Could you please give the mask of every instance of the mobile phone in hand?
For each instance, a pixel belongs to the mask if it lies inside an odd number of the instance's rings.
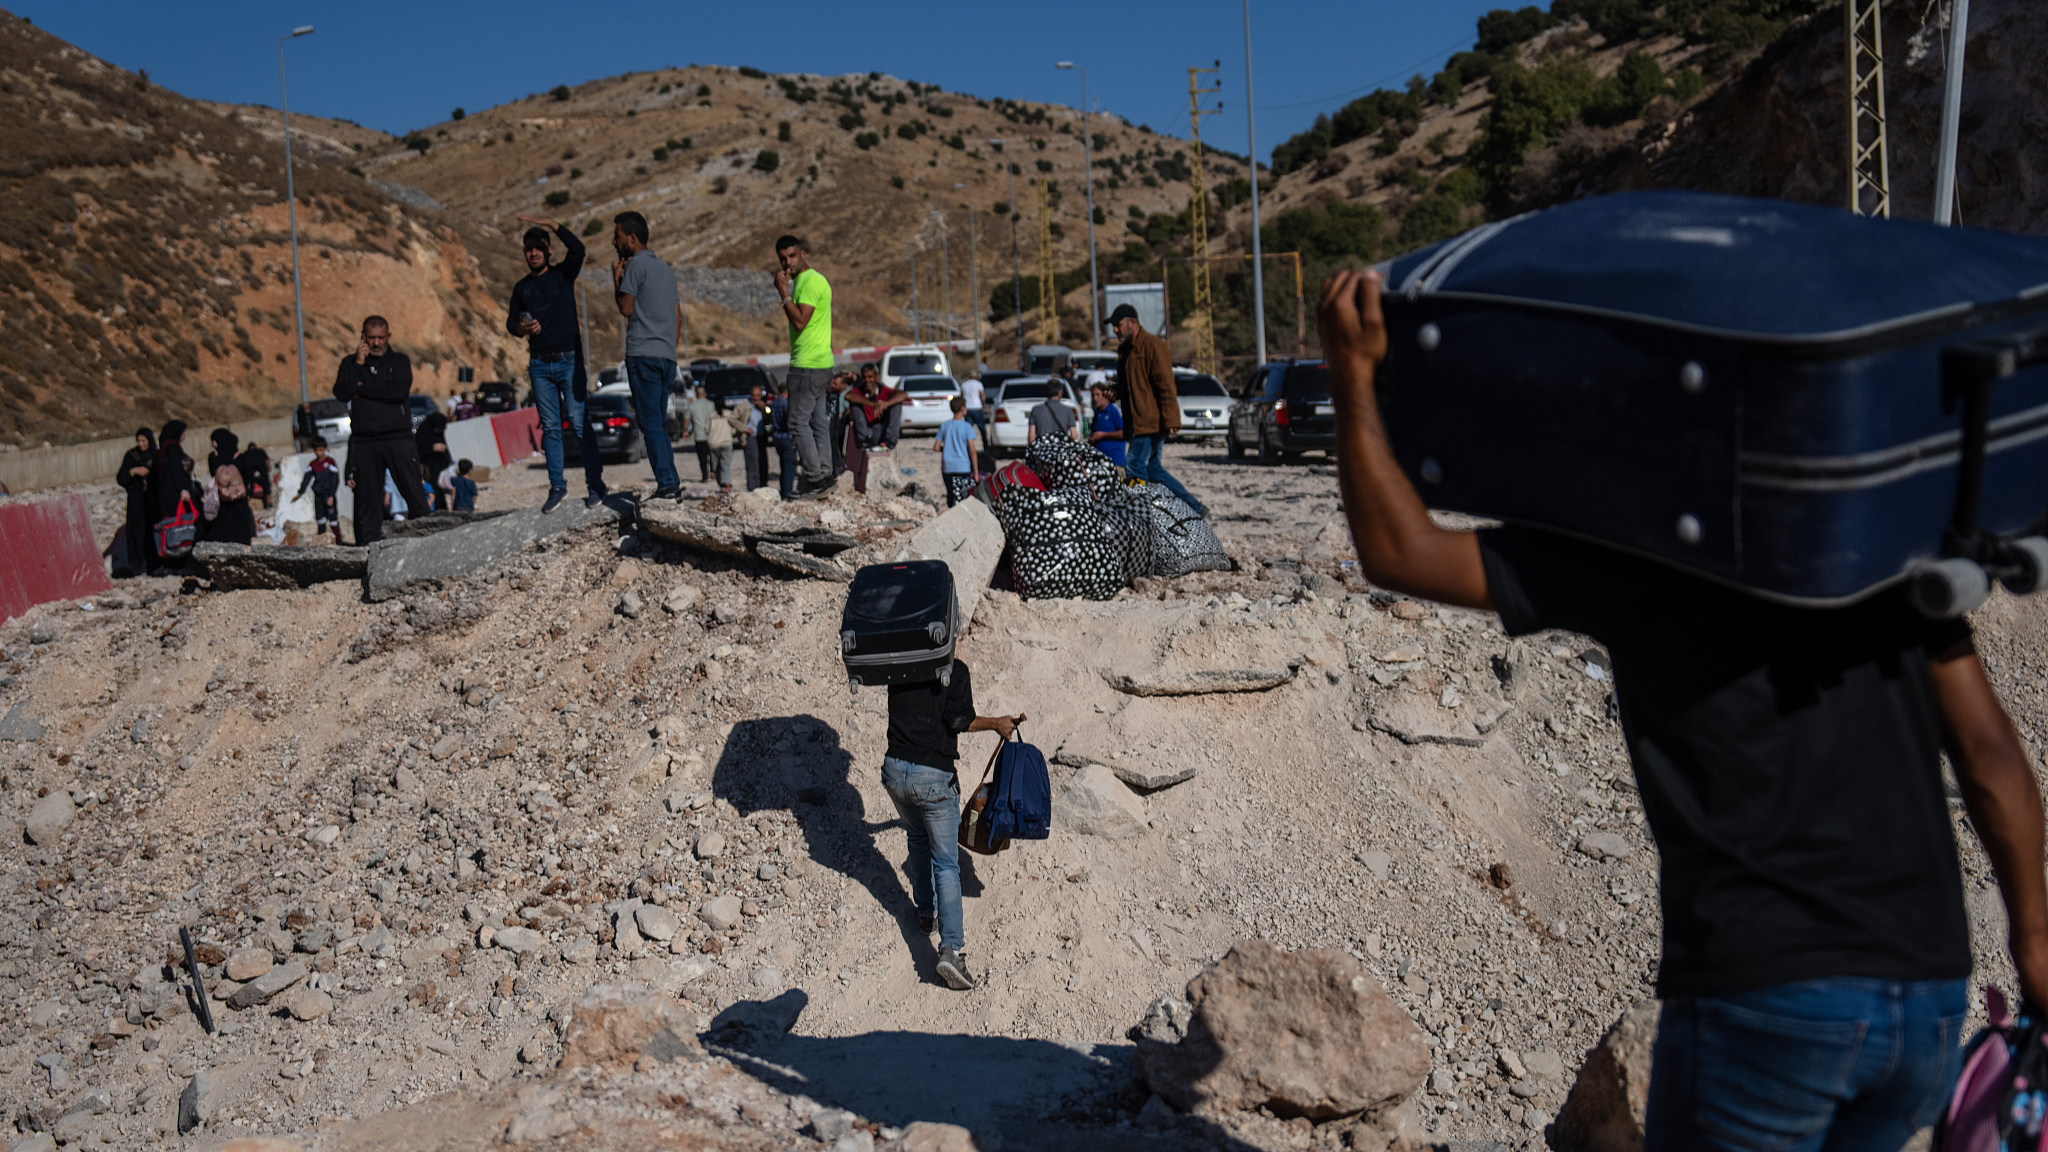
[[[530,312],[522,311],[519,315],[519,319],[522,326],[532,321],[533,317]]]

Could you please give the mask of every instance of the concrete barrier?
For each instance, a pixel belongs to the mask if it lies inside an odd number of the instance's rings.
[[[47,500],[0,505],[0,623],[24,614],[38,604],[96,594],[110,590],[111,583],[90,524],[87,501],[80,493]]]
[[[489,418],[498,448],[498,464],[511,464],[527,458],[540,450],[540,426],[537,408],[521,408],[512,412],[493,415]]]
[[[445,441],[452,456],[457,460],[468,459],[479,467],[496,467],[503,463],[500,453],[493,417],[478,417],[448,424]]]
[[[14,495],[74,484],[93,482],[111,482],[125,452],[135,444],[131,436],[72,445],[0,453],[0,483]],[[288,416],[226,425],[238,436],[243,446],[255,443],[272,450],[272,454],[291,445],[291,423]],[[209,438],[214,426],[194,425],[186,434],[186,449],[203,465],[210,448]]]

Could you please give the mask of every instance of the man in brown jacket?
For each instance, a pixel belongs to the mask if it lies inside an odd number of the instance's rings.
[[[1126,469],[1133,478],[1163,485],[1206,519],[1208,508],[1166,470],[1162,461],[1165,437],[1180,430],[1181,416],[1168,344],[1160,338],[1142,329],[1133,306],[1122,303],[1109,316],[1110,325],[1122,341],[1118,350],[1118,379],[1122,395],[1128,451]]]

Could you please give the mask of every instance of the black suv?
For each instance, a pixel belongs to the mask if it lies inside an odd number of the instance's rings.
[[[1257,369],[1230,415],[1226,443],[1230,458],[1240,459],[1249,451],[1255,451],[1261,463],[1270,464],[1296,459],[1303,451],[1333,452],[1336,438],[1328,366],[1323,360],[1276,360]]]
[[[760,386],[766,395],[772,396],[774,392],[774,381],[767,371],[757,366],[724,366],[710,369],[701,383],[706,389],[707,397],[715,403],[721,412],[737,407],[746,402],[753,387]]]
[[[592,431],[601,458],[616,457],[630,464],[645,459],[645,442],[638,429],[632,397],[622,393],[592,393],[585,401],[585,418]],[[580,464],[580,441],[565,418],[563,429],[565,460]]]
[[[480,414],[493,414],[514,411],[518,405],[515,389],[510,383],[499,381],[481,383],[477,388],[474,402]]]

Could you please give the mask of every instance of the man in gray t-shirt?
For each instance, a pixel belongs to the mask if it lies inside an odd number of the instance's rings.
[[[1057,395],[1058,383],[1047,385],[1056,395],[1030,411],[1028,418],[1027,442],[1034,442],[1041,437],[1052,438],[1064,436],[1073,439],[1078,439],[1078,419],[1076,413]]]
[[[627,373],[634,399],[636,420],[640,427],[657,485],[653,499],[674,499],[681,493],[666,425],[669,394],[676,376],[677,338],[682,316],[675,274],[648,247],[649,231],[643,215],[629,211],[616,215],[613,241],[618,257],[612,267],[617,303],[626,325],[625,354]]]

